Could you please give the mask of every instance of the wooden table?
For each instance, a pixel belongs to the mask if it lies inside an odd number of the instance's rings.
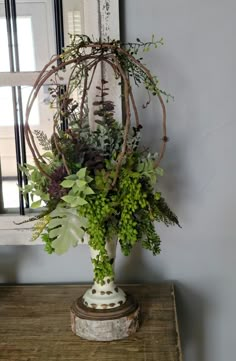
[[[100,361],[182,361],[177,321],[174,291],[173,284],[166,283],[154,285],[127,285],[122,288],[136,296],[141,303],[143,319],[141,329],[134,335],[121,341],[105,342],[93,342],[80,339],[71,332],[70,325],[69,308],[73,300],[82,294],[87,286],[69,285],[0,286],[0,361],[89,361],[93,360]]]

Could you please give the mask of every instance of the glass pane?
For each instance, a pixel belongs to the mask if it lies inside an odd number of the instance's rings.
[[[68,45],[70,41],[69,36],[69,34],[84,34],[84,11],[83,0],[64,0],[63,3],[63,9],[64,25],[64,29],[65,45]]]
[[[12,98],[12,91],[11,87],[0,87],[0,107],[1,111],[0,116],[0,128],[13,127],[14,125],[13,105]],[[30,125],[38,125],[40,124],[39,117],[39,105],[37,101],[38,100],[36,100],[32,109],[31,114],[30,121]],[[32,88],[28,86],[23,86],[25,87],[21,87],[22,100],[24,110],[26,107],[27,101]]]
[[[5,17],[4,9],[2,4],[0,4],[0,47],[1,51],[0,62],[0,72],[5,72],[10,71],[9,59],[8,46],[7,29]]]
[[[17,26],[18,43],[19,55],[20,71],[40,71],[49,60],[54,53],[55,55],[55,36],[54,25],[53,2],[52,0],[39,1],[31,0],[33,1],[22,2],[22,0],[16,0]]]
[[[0,172],[2,176],[0,178],[0,191],[2,187],[3,193],[0,198],[0,208],[14,208],[19,207],[19,196],[17,184],[17,170],[16,159],[15,140],[13,123],[12,91],[11,87],[0,87],[0,122],[1,126],[0,135]]]
[[[31,126],[38,125],[40,124],[40,120],[39,105],[39,101],[36,99],[33,105],[31,112],[31,117],[30,115],[29,123]],[[28,86],[22,86],[21,89],[22,97],[23,109],[23,113],[25,116],[26,107],[29,96],[32,89],[32,87]]]
[[[12,99],[12,87],[0,87],[0,110],[1,108],[0,117],[0,157],[2,180],[0,177],[0,195],[2,186],[3,198],[3,208],[19,208],[19,196],[17,182],[17,173],[16,154],[14,128],[14,119]],[[29,122],[32,132],[35,130],[42,130],[47,136],[49,140],[51,136],[54,110],[49,108],[49,98],[48,87],[46,86],[40,90],[39,94],[34,103],[30,116]],[[21,87],[23,104],[23,113],[25,114],[27,99],[32,88],[27,86],[24,87]],[[34,164],[34,162],[30,151],[26,143],[26,155],[27,163]],[[42,148],[36,138],[36,142],[40,152],[45,152]],[[1,195],[0,197],[0,214],[1,210]]]
[[[14,124],[13,111],[12,94],[12,90],[11,87],[0,87],[0,110],[1,108],[0,117],[0,127],[11,126],[15,125]],[[0,136],[1,138],[1,134]]]
[[[10,178],[6,178],[3,176],[2,180],[2,184],[3,204],[3,210],[5,209],[14,208],[18,208],[19,206],[19,196],[17,182],[17,178],[15,177]]]
[[[32,17],[28,16],[29,17],[19,16],[21,17],[17,17],[17,21],[18,43],[19,56],[20,70],[22,71],[32,71],[36,70],[34,45],[32,27]]]
[[[33,133],[36,130],[43,131],[48,138],[50,138],[52,133],[53,124],[53,120],[54,110],[50,108],[49,103],[49,98],[48,87],[42,87],[34,103],[33,107],[31,111],[29,120],[29,124]],[[24,87],[23,92],[22,90],[22,95],[26,95],[28,96],[22,97],[26,100],[23,103],[23,108],[24,114],[26,109],[26,102],[29,95],[24,92],[29,93],[31,89],[28,87]],[[30,151],[27,146],[27,162],[31,162],[32,158]],[[44,151],[37,140],[37,137],[35,137],[36,143],[40,151],[41,152],[45,152]]]

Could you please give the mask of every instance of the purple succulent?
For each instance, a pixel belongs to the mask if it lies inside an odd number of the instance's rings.
[[[67,173],[64,166],[61,166],[56,169],[55,169],[51,175],[51,178],[50,183],[48,189],[49,194],[51,198],[59,200],[61,197],[67,194],[68,190],[62,187],[60,184],[64,179],[67,175]]]

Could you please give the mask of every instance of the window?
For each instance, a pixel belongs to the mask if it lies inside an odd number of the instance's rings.
[[[32,158],[24,139],[24,115],[27,98],[40,70],[52,55],[60,52],[69,40],[68,33],[85,33],[96,38],[119,37],[119,23],[118,16],[119,0],[0,0],[0,47],[1,51],[0,64],[0,196],[0,244],[28,244],[31,233],[32,223],[27,223],[17,227],[13,221],[18,221],[24,219],[22,215],[31,213],[28,202],[23,199],[17,186],[28,182],[19,170],[17,164],[30,163]],[[42,89],[34,106],[30,122],[33,129],[42,129],[50,135],[51,127],[52,113],[48,106],[48,88],[46,84]]]
[[[55,51],[55,39],[53,29],[53,10],[49,1],[30,1],[2,1],[0,4],[0,27],[2,36],[0,38],[0,47],[4,49],[4,56],[0,63],[0,72],[11,72],[12,80],[16,79],[16,75],[22,75],[27,72],[29,84],[24,84],[24,79],[15,80],[17,87],[12,87],[10,76],[7,85],[0,88],[0,107],[2,110],[0,117],[0,147],[1,163],[2,185],[2,212],[19,208],[22,215],[28,206],[28,202],[25,202],[19,192],[17,184],[22,185],[26,180],[17,167],[17,163],[23,163],[31,160],[30,152],[25,144],[23,131],[24,115],[25,106],[36,74],[35,72],[40,70],[45,62]],[[47,131],[50,115],[45,104],[46,94],[42,91],[39,95],[38,100],[34,107],[31,119],[31,126],[38,127]]]

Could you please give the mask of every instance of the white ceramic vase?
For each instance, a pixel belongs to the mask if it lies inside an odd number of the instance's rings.
[[[99,283],[95,282],[91,288],[87,290],[83,296],[83,301],[84,305],[90,308],[97,309],[111,309],[119,307],[126,302],[126,295],[122,289],[116,286],[114,279],[109,277],[105,277],[103,286]],[[106,250],[114,268],[115,259],[116,255],[117,239],[113,239],[106,242]],[[90,247],[91,257],[94,260],[99,253],[99,252]]]

